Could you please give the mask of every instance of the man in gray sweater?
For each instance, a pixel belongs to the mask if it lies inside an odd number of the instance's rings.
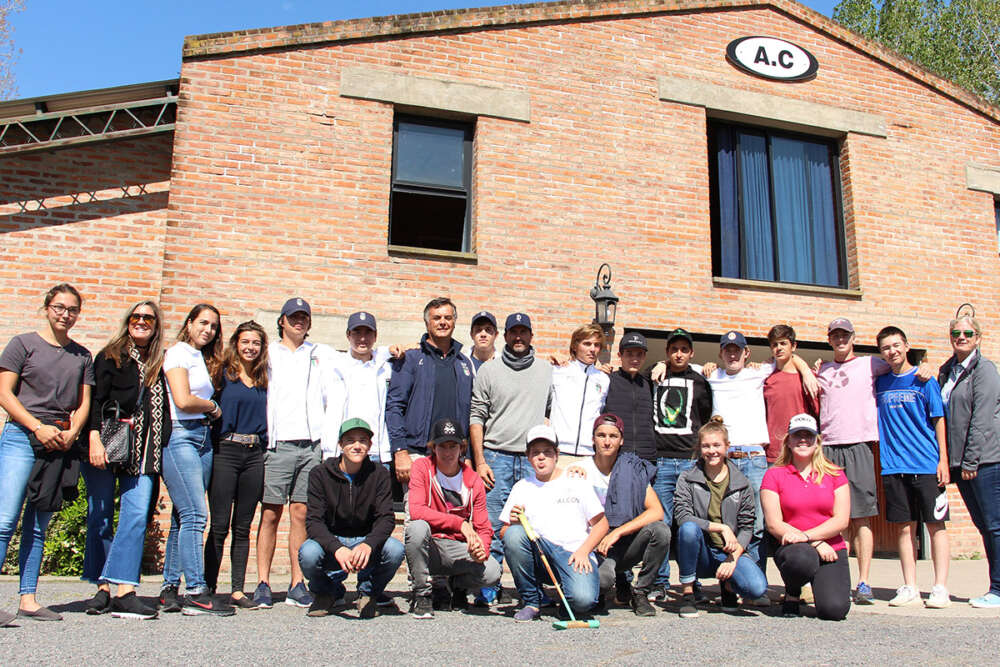
[[[503,545],[499,535],[501,524],[499,517],[514,484],[521,479],[532,475],[532,468],[525,454],[525,435],[530,428],[544,423],[551,396],[552,367],[545,360],[535,360],[530,317],[523,313],[513,313],[506,318],[504,335],[505,345],[500,356],[482,365],[474,381],[471,401],[470,440],[473,462],[487,489],[487,510],[494,532],[490,555],[500,564],[503,559]],[[497,589],[483,589],[476,597],[476,605],[487,605],[496,599]]]

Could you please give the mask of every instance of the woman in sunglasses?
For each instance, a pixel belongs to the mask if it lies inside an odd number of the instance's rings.
[[[59,284],[48,291],[43,302],[46,323],[37,331],[14,336],[0,355],[0,406],[8,415],[0,440],[0,562],[4,559],[27,495],[28,501],[24,508],[20,549],[20,594],[19,617],[43,621],[62,621],[61,615],[39,604],[35,596],[41,563],[46,528],[53,514],[50,493],[33,484],[33,492],[28,495],[28,486],[46,460],[59,464],[60,455],[72,447],[87,422],[94,376],[91,352],[69,338],[69,332],[77,322],[82,302],[79,292],[69,284]],[[0,626],[12,621],[11,614],[0,611]],[[45,492],[48,497],[43,499],[38,492]]]
[[[995,365],[978,351],[981,337],[980,323],[973,317],[961,317],[951,321],[949,329],[953,355],[940,369],[939,378],[947,419],[947,444],[951,479],[955,481],[972,520],[982,537],[988,561],[990,585],[985,595],[969,600],[972,607],[1000,609],[1000,420],[1000,376]]]
[[[134,304],[126,314],[117,333],[99,353],[95,361],[96,381],[90,413],[89,454],[82,467],[88,498],[87,536],[82,579],[98,585],[98,592],[86,605],[87,614],[111,613],[113,617],[145,619],[155,618],[158,612],[136,598],[135,589],[138,585],[150,502],[161,469],[162,449],[170,437],[171,427],[165,378],[162,370],[164,357],[162,315],[157,303],[148,300]],[[134,440],[127,464],[109,465],[105,444],[101,438],[102,419],[112,416],[115,406],[122,418],[131,419]],[[117,530],[112,531],[116,478],[120,500],[120,509]],[[117,584],[117,596],[111,599],[110,584]]]

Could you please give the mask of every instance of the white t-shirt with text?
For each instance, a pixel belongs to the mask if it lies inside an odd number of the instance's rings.
[[[563,474],[555,479],[544,483],[533,477],[520,480],[514,486],[500,515],[501,522],[509,524],[511,509],[516,505],[521,505],[530,524],[538,535],[570,552],[575,552],[588,537],[591,520],[604,513],[604,508],[589,482],[578,478],[570,478]]]

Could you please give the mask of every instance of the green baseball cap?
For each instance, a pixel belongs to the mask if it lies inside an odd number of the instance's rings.
[[[343,437],[345,433],[353,429],[362,429],[368,432],[371,437],[375,434],[367,422],[359,418],[352,418],[343,422],[340,428],[338,439]]]

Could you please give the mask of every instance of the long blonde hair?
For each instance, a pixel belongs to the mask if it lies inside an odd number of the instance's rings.
[[[164,352],[162,311],[156,302],[149,300],[144,300],[135,304],[128,309],[123,318],[118,332],[112,337],[101,353],[109,360],[113,361],[119,369],[129,356],[128,348],[131,341],[128,329],[129,325],[129,319],[139,306],[148,306],[154,313],[156,320],[153,327],[153,334],[148,345],[144,364],[145,368],[145,386],[152,387],[157,381],[163,364]]]
[[[822,484],[823,479],[825,475],[834,475],[843,469],[828,460],[823,453],[822,446],[822,436],[819,434],[815,434],[816,446],[812,456],[811,463],[814,479],[813,481],[818,485]],[[781,452],[774,465],[776,466],[786,466],[792,463],[793,459],[793,455],[788,443],[790,434],[786,433],[782,441],[782,447]]]

